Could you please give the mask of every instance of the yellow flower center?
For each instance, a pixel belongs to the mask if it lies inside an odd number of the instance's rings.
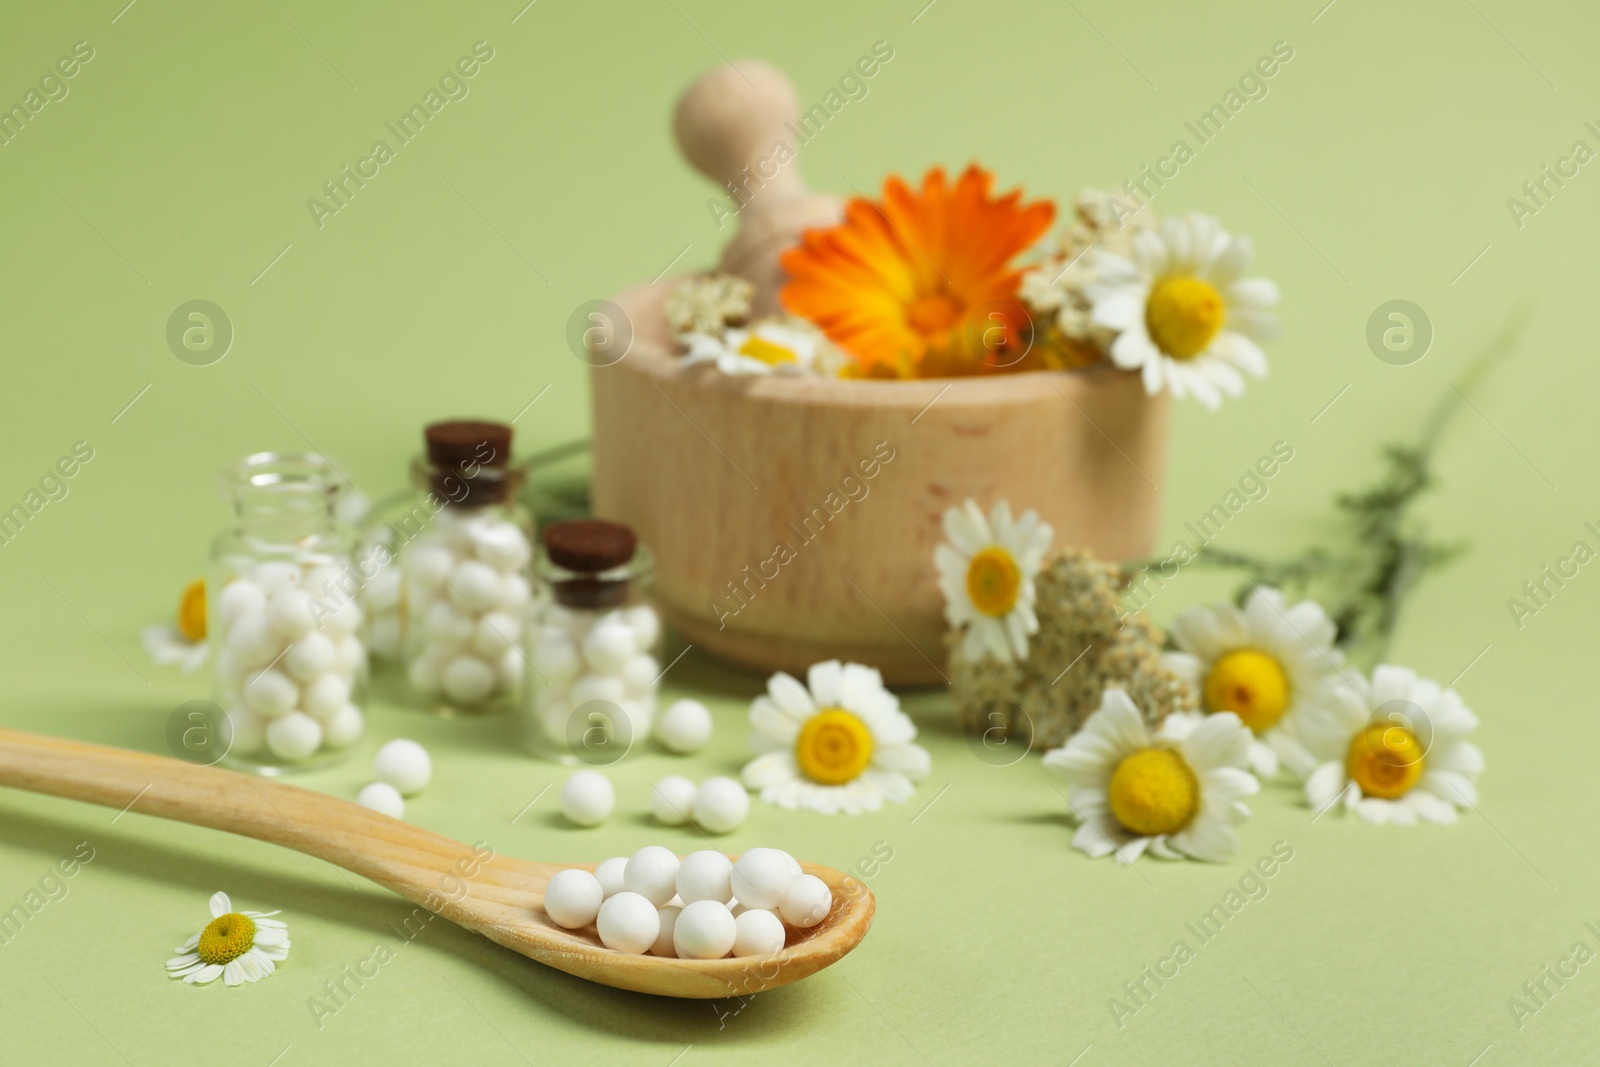
[[[840,785],[854,780],[869,766],[874,748],[874,741],[870,729],[858,716],[840,708],[827,708],[811,717],[802,727],[795,745],[795,759],[802,773],[812,781],[826,785]]]
[[[198,643],[206,638],[207,630],[206,593],[204,579],[197,579],[187,586],[181,596],[177,620],[177,627],[182,636],[191,643]]]
[[[1204,699],[1208,712],[1232,711],[1256,734],[1264,733],[1278,722],[1288,707],[1290,700],[1290,684],[1285,670],[1274,656],[1252,649],[1236,649],[1221,656],[1214,664],[1204,683]]]
[[[976,553],[969,562],[966,578],[967,592],[975,608],[983,614],[992,617],[1006,616],[1016,604],[1021,584],[1021,571],[1011,553],[1003,547],[990,545]]]
[[[1395,725],[1373,724],[1352,739],[1346,762],[1347,773],[1366,795],[1386,799],[1394,799],[1404,795],[1416,784],[1423,772],[1424,751],[1416,736],[1407,728]]]
[[[798,362],[798,356],[790,349],[752,334],[738,348],[738,353],[769,365]]]
[[[256,925],[249,917],[238,913],[227,913],[215,919],[205,927],[201,935],[197,950],[198,957],[207,964],[225,964],[239,958],[251,949],[256,931]]]
[[[942,341],[961,316],[961,306],[949,295],[943,292],[933,292],[917,297],[907,308],[907,320],[912,329],[929,340]]]
[[[1190,823],[1199,810],[1200,791],[1197,777],[1177,753],[1169,749],[1151,748],[1136,752],[1122,760],[1113,773],[1108,792],[1109,801],[1113,814],[1121,825],[1133,833],[1149,836],[1174,833]]]
[[[1215,288],[1207,282],[1190,276],[1177,276],[1162,279],[1152,287],[1146,306],[1146,326],[1151,338],[1162,352],[1175,359],[1187,360],[1205,351],[1225,323],[1227,311],[1225,301]]]

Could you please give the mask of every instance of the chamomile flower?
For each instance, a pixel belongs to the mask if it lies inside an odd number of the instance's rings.
[[[1093,323],[1118,332],[1109,354],[1117,367],[1141,371],[1147,392],[1153,395],[1168,387],[1178,397],[1192,395],[1208,408],[1218,408],[1223,395],[1239,396],[1244,388],[1241,371],[1263,378],[1268,372],[1267,361],[1257,343],[1276,333],[1277,321],[1266,310],[1278,302],[1278,287],[1267,279],[1241,277],[1253,253],[1248,238],[1230,236],[1213,217],[1195,214],[1164,220],[1161,228],[1136,235],[1130,258],[1102,254],[1097,265],[1102,280],[1089,288]]]
[[[1296,725],[1307,710],[1327,700],[1330,685],[1338,682],[1344,656],[1333,645],[1337,629],[1319,605],[1309,600],[1289,606],[1278,590],[1262,587],[1253,592],[1242,609],[1227,603],[1187,610],[1172,623],[1169,631],[1179,651],[1164,655],[1162,665],[1190,683],[1206,712],[1233,712],[1253,733],[1250,768],[1265,779],[1278,773],[1280,755],[1303,764],[1293,744]]]
[[[1029,637],[1040,629],[1035,612],[1035,583],[1053,538],[1053,528],[1030,509],[1014,521],[1007,501],[998,501],[987,517],[970,498],[963,507],[952,507],[943,514],[943,526],[949,543],[938,545],[934,557],[940,588],[945,598],[945,618],[951,627],[965,630],[963,652],[973,663],[991,655],[1001,661],[1027,658]]]
[[[206,588],[203,578],[189,583],[181,595],[177,614],[174,625],[145,627],[141,635],[147,653],[157,665],[179,664],[185,673],[193,673],[204,664],[208,656],[206,598]]]
[[[1241,800],[1259,791],[1259,781],[1245,769],[1251,736],[1236,716],[1227,712],[1204,716],[1177,713],[1170,716],[1152,733],[1137,707],[1121,688],[1108,688],[1099,707],[1065,745],[1044,755],[1046,767],[1066,777],[1070,784],[1069,804],[1080,824],[1071,844],[1095,859],[1113,853],[1118,863],[1131,863],[1146,851],[1162,859],[1193,858],[1217,863],[1235,857],[1240,847],[1234,827],[1251,814]]]
[[[781,671],[769,679],[767,693],[754,699],[749,713],[752,747],[758,754],[741,772],[746,786],[758,792],[763,800],[784,809],[853,814],[880,810],[884,801],[906,802],[914,791],[913,783],[928,775],[930,764],[928,752],[914,742],[916,727],[900,709],[898,699],[885,689],[877,669],[832,660],[811,666],[805,684]]]
[[[228,894],[219,891],[210,898],[211,922],[175,950],[179,955],[166,962],[169,977],[182,978],[187,984],[206,984],[221,976],[228,987],[258,981],[274,973],[276,963],[288,958],[290,943],[286,924],[273,918],[278,912],[234,911]]]
[[[677,284],[663,299],[663,312],[675,334],[700,333],[713,334],[732,324],[741,323],[749,319],[754,288],[750,282],[732,275],[714,274],[687,278]]]
[[[1334,699],[1304,718],[1299,729],[1300,741],[1318,762],[1305,781],[1306,799],[1319,813],[1340,800],[1366,822],[1412,825],[1420,818],[1435,823],[1455,823],[1458,807],[1477,805],[1475,780],[1483,768],[1483,753],[1466,739],[1479,722],[1457,693],[1404,667],[1379,665],[1369,681],[1359,676],[1334,690]]]
[[[750,328],[730,328],[718,333],[688,333],[682,339],[689,349],[681,364],[687,366],[705,363],[713,364],[723,373],[732,375],[803,374],[811,371],[823,339],[814,329],[798,323],[763,322]]]

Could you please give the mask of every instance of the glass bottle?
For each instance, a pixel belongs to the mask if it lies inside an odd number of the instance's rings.
[[[226,763],[269,776],[342,760],[364,731],[363,703],[367,674],[364,615],[356,597],[362,580],[355,558],[356,535],[335,513],[346,481],[331,461],[318,454],[265,452],[247,456],[222,468],[220,494],[235,510],[235,525],[215,538],[207,590],[217,700],[226,713],[229,736]]]
[[[374,586],[382,594],[372,600],[386,642],[399,641],[411,694],[441,715],[503,712],[515,708],[523,676],[522,636],[531,595],[532,517],[516,500],[524,472],[512,462],[512,428],[506,424],[478,421],[446,421],[424,429],[425,451],[411,463],[412,491],[384,506],[368,542],[382,542],[393,556],[397,580],[384,576]]]
[[[557,523],[545,528],[535,564],[535,595],[527,629],[527,679],[523,704],[523,743],[533,754],[562,762],[606,765],[616,762],[648,737],[655,716],[661,627],[656,611],[645,601],[644,592],[653,575],[653,556],[626,525],[590,519]]]

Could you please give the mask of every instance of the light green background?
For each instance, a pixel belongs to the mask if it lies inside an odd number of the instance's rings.
[[[523,446],[552,445],[584,432],[587,374],[562,340],[573,307],[664,271],[708,266],[719,245],[704,183],[676,158],[666,119],[678,87],[723,56],[763,55],[788,68],[809,105],[880,38],[895,57],[800,156],[817,187],[871,190],[884,174],[976,159],[1040,195],[1118,183],[1158,156],[1276,40],[1292,44],[1294,60],[1157,198],[1161,210],[1208,209],[1256,240],[1259,266],[1285,293],[1271,379],[1216,415],[1180,404],[1166,485],[1170,537],[1280,438],[1297,457],[1223,535],[1226,546],[1281,550],[1322,533],[1331,493],[1374,475],[1378,443],[1406,435],[1518,300],[1537,302],[1523,350],[1455,424],[1427,516],[1437,534],[1471,538],[1473,553],[1418,594],[1394,651],[1425,674],[1459,683],[1482,719],[1482,805],[1456,828],[1372,828],[1330,814],[1314,823],[1287,783],[1265,788],[1234,866],[1093,863],[1070,848],[1063,801],[1036,759],[998,770],[972,757],[940,695],[909,699],[935,768],[911,805],[856,819],[781,814],[758,804],[729,849],[767,842],[842,868],[887,841],[895,859],[870,879],[880,915],[867,941],[838,968],[745,1005],[653,1000],[575,981],[436,923],[319,1032],[305,1002],[406,911],[396,899],[306,857],[188,827],[17,793],[0,794],[0,906],[9,907],[79,840],[98,857],[0,953],[0,1038],[7,1062],[260,1065],[340,1062],[747,1062],[1484,1064],[1589,1062],[1600,970],[1591,963],[1519,1031],[1505,1002],[1600,920],[1593,846],[1597,577],[1585,569],[1519,632],[1505,602],[1597,520],[1593,266],[1600,177],[1591,163],[1519,231],[1504,202],[1600,119],[1594,16],[1573,3],[1452,0],[1197,4],[881,3],[563,2],[430,4],[229,3],[99,0],[9,7],[0,17],[0,102],[19,98],[74,41],[89,40],[97,56],[0,156],[5,229],[0,281],[5,337],[0,500],[9,505],[79,439],[96,457],[0,556],[3,724],[160,752],[167,713],[206,684],[145,662],[138,629],[164,618],[226,516],[213,486],[218,465],[247,450],[312,447],[333,453],[374,493],[397,487],[423,421],[463,413],[508,419],[549,386],[517,424]],[[720,729],[711,749],[688,761],[648,752],[615,772],[622,810],[603,830],[562,830],[550,794],[511,820],[555,775],[509,746],[510,722],[445,723],[378,701],[369,740],[412,735],[433,749],[437,782],[408,809],[416,824],[524,857],[592,861],[654,841],[695,848],[694,831],[655,828],[641,813],[655,776],[735,771],[746,749],[743,708],[759,684],[689,656],[667,684],[713,701]],[[205,896],[221,887],[243,906],[284,908],[295,949],[277,977],[249,989],[187,988],[164,978],[162,961],[205,918]],[[304,203],[480,38],[496,56],[429,127],[319,232]],[[1271,886],[1119,1031],[1105,1004],[1280,839],[1296,851]],[[1376,360],[1362,339],[1369,312],[1394,297],[1419,302],[1438,330],[1428,357],[1403,369]],[[228,357],[207,369],[181,364],[163,340],[171,310],[195,297],[220,303],[238,330]],[[1226,590],[1222,578],[1188,573],[1154,603],[1158,619]],[[305,783],[347,797],[365,781],[366,753]]]

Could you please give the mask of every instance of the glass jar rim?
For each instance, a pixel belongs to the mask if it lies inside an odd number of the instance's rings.
[[[313,452],[264,451],[247,455],[224,465],[219,472],[220,493],[225,501],[237,503],[249,496],[264,492],[276,495],[296,495],[308,498],[318,495],[330,499],[342,490],[345,477],[337,464],[327,456]]]

